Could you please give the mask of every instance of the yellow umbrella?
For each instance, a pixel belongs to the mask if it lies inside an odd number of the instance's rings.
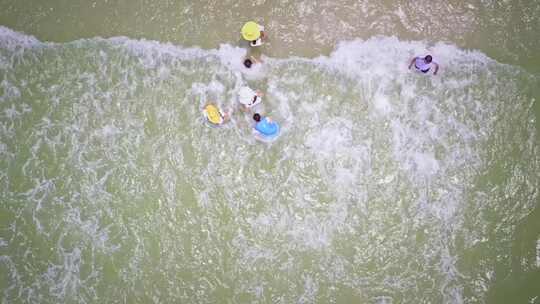
[[[260,36],[260,29],[258,24],[252,21],[247,22],[243,25],[241,32],[244,39],[249,41],[253,41],[257,40]]]

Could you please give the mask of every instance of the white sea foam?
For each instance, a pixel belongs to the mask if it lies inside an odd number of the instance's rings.
[[[537,238],[536,245],[536,267],[539,267],[540,269],[540,237],[538,240]]]
[[[234,72],[239,73],[248,80],[260,80],[264,78],[267,71],[266,64],[262,63],[257,63],[253,62],[252,68],[246,68],[243,63],[244,59],[247,59],[247,52],[246,48],[234,47],[228,44],[221,44],[219,49],[216,52],[217,56],[219,57],[221,62]],[[237,76],[241,76],[238,73]]]
[[[18,52],[25,48],[29,48],[42,44],[35,37],[18,32],[12,30],[4,26],[0,26],[0,48],[3,50],[7,50],[11,52]]]
[[[4,95],[0,96],[0,102],[8,101],[13,99],[17,99],[21,97],[21,94],[19,88],[11,84],[8,80],[5,79],[0,82],[0,86],[3,90],[3,94]]]
[[[47,283],[53,284],[49,287],[49,291],[56,299],[63,299],[74,296],[78,292],[82,284],[82,281],[80,275],[80,270],[82,261],[81,258],[81,252],[79,248],[75,248],[72,252],[63,252],[62,257],[62,264],[58,265],[51,265],[43,276]]]
[[[486,145],[493,136],[494,116],[514,92],[497,91],[491,76],[500,72],[497,64],[478,52],[467,52],[442,42],[426,49],[426,44],[382,37],[341,43],[330,56],[265,60],[261,70],[246,71],[241,64],[246,50],[223,44],[217,51],[123,38],[91,39],[65,44],[48,44],[49,53],[21,66],[32,71],[32,64],[47,72],[36,78],[3,80],[1,154],[29,155],[18,164],[22,177],[5,174],[7,179],[21,178],[19,194],[9,193],[22,201],[5,206],[18,215],[30,209],[32,220],[12,219],[18,225],[33,225],[41,242],[54,247],[52,259],[26,262],[49,265],[38,286],[19,275],[22,263],[15,255],[3,259],[13,283],[3,297],[9,301],[17,293],[33,294],[45,288],[55,300],[76,299],[83,293],[96,294],[104,264],[118,266],[115,290],[105,288],[110,295],[138,300],[167,297],[192,302],[212,302],[216,289],[230,290],[235,296],[268,301],[275,292],[285,302],[313,302],[324,296],[333,300],[337,293],[327,286],[344,285],[379,304],[415,300],[450,303],[468,302],[463,290],[466,276],[458,272],[455,238],[465,230],[463,210],[479,168],[483,168]],[[250,141],[251,115],[236,112],[228,127],[216,129],[201,124],[200,108],[210,98],[223,107],[235,107],[237,91],[244,85],[267,85],[263,111],[283,123],[281,139],[268,147]],[[406,68],[411,56],[430,52],[441,65],[440,75],[435,77],[413,73]],[[0,30],[0,50],[5,54],[16,53],[20,45],[31,48],[40,43],[5,29]],[[21,102],[23,94],[42,95],[48,108],[34,100]],[[34,123],[23,122],[30,108]],[[92,58],[86,67],[79,58]],[[26,138],[7,137],[18,132]],[[155,278],[164,285],[151,285]],[[464,92],[479,92],[472,98]],[[182,290],[167,287],[169,282]],[[9,242],[8,250],[18,248]]]

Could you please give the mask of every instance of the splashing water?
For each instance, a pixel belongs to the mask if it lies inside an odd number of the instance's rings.
[[[539,161],[531,92],[539,80],[517,67],[500,64],[477,52],[466,51],[444,43],[431,47],[443,68],[439,76],[427,77],[407,70],[407,59],[426,50],[425,44],[382,37],[341,43],[329,57],[268,59],[263,68],[253,72],[244,71],[240,62],[246,50],[223,44],[218,50],[185,49],[175,45],[121,38],[81,40],[62,44],[46,43],[0,27],[0,161],[1,171],[0,282],[2,302],[72,302],[307,303],[469,303],[483,298],[498,255],[508,250],[513,224],[524,217],[537,200]],[[210,99],[225,108],[236,108],[236,94],[244,84],[266,91],[262,112],[283,124],[280,139],[268,145],[252,139],[250,115],[235,110],[231,122],[223,128],[209,128],[202,119],[201,108]]]

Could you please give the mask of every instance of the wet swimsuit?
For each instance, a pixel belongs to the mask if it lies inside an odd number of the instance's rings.
[[[431,63],[426,63],[424,59],[424,58],[417,57],[415,61],[415,68],[423,73],[428,73],[431,67]]]

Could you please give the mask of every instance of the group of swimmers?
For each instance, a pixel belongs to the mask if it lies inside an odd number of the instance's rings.
[[[255,122],[253,129],[256,134],[265,138],[271,138],[279,135],[279,124],[268,117],[265,117],[258,113],[253,113],[253,119]],[[241,33],[243,38],[248,41],[251,47],[258,47],[264,44],[267,38],[267,35],[264,30],[264,26],[260,25],[252,21],[248,21],[242,28]],[[262,101],[263,93],[259,91],[255,91],[248,87],[244,87],[239,90],[238,98],[241,108],[244,112],[249,112]],[[204,106],[203,113],[207,120],[214,125],[220,125],[228,121],[233,111],[223,112],[214,103],[209,103]],[[417,71],[425,74],[429,72],[434,65],[434,70],[433,74],[436,76],[440,66],[434,61],[431,55],[427,55],[423,57],[419,56],[412,59],[408,67],[410,70],[413,65]],[[249,56],[243,60],[244,66],[249,69],[255,64],[261,64],[263,60],[257,59],[253,56]]]
[[[269,117],[262,116],[261,114],[255,112],[252,117],[255,123],[253,129],[254,133],[259,137],[266,139],[270,139],[277,136],[280,128],[278,123],[274,121]],[[243,26],[241,33],[244,39],[249,42],[250,47],[258,47],[264,44],[267,38],[264,27],[250,20]],[[254,90],[246,86],[240,89],[238,95],[238,101],[243,112],[251,112],[255,106],[261,103],[264,95],[261,91]],[[203,113],[209,123],[216,125],[221,125],[228,121],[233,111],[223,112],[214,103],[207,103],[203,109]],[[253,65],[262,63],[262,60],[258,59],[253,56],[249,56],[243,60],[244,67],[250,69]]]

